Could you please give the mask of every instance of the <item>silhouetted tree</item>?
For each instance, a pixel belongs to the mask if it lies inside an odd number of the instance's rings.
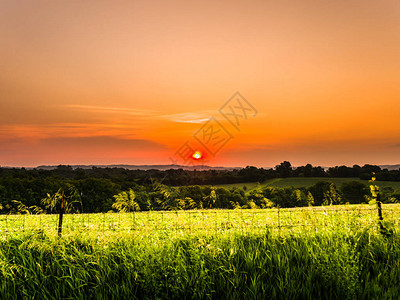
[[[292,175],[292,167],[290,162],[286,161],[285,161],[275,167],[275,168],[280,177],[284,178],[289,177]]]

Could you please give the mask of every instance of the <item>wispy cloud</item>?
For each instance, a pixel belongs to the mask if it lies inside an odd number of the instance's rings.
[[[137,150],[141,149],[162,150],[169,148],[165,145],[148,139],[128,138],[123,138],[111,136],[93,136],[91,137],[51,137],[39,140],[40,142],[47,146],[55,145],[62,146],[71,145],[75,147],[100,148],[109,149],[116,148],[114,149],[132,148]]]
[[[92,112],[114,113],[121,113],[133,115],[137,115],[148,116],[157,115],[161,112],[158,112],[160,111],[129,108],[116,107],[102,106],[79,105],[78,105],[66,105],[62,107],[64,107],[72,109],[82,110]]]
[[[66,108],[80,110],[88,112],[99,113],[114,113],[123,114],[152,117],[158,119],[162,119],[180,123],[203,123],[209,120],[214,112],[207,111],[195,112],[189,112],[173,114],[163,114],[162,112],[154,110],[149,110],[129,108],[116,107],[102,106],[80,105],[65,105]]]
[[[140,129],[131,124],[104,123],[54,123],[52,124],[41,125],[35,124],[19,124],[3,126],[0,129],[0,144],[11,136],[19,139],[34,140],[52,137],[76,137],[99,136],[103,136],[103,135],[129,138],[136,137],[135,133]]]
[[[183,123],[203,123],[209,120],[212,115],[208,112],[201,112],[193,113],[190,112],[186,113],[181,113],[177,114],[163,115],[162,118],[164,118],[174,122]]]

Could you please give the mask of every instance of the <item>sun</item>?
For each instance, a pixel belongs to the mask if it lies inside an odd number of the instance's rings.
[[[199,151],[195,151],[192,156],[193,158],[197,160],[202,158],[202,153]]]

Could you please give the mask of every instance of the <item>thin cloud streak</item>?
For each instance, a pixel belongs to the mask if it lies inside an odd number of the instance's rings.
[[[79,105],[66,105],[62,107],[83,110],[89,112],[96,112],[117,113],[121,113],[133,115],[137,115],[148,116],[156,115],[160,112],[152,110],[137,109],[127,108],[115,107],[101,106]]]
[[[183,123],[203,123],[209,120],[210,116],[205,114],[197,113],[181,113],[179,114],[166,115],[162,116],[162,117],[174,122]]]
[[[72,145],[75,147],[85,147],[89,148],[93,147],[100,148],[102,147],[106,149],[113,148],[117,148],[132,147],[138,150],[149,149],[162,150],[169,149],[166,145],[147,139],[122,138],[113,136],[91,136],[87,137],[51,137],[43,139],[40,141],[43,145],[48,146],[52,146],[57,145],[58,147],[62,147],[66,145]]]
[[[24,138],[29,140],[36,139],[40,139],[57,136],[58,137],[75,137],[98,136],[106,135],[118,137],[123,136],[127,138],[132,136],[135,128],[130,124],[88,123],[55,123],[51,124],[46,124],[46,126],[35,124],[18,124],[0,127],[0,141],[7,140],[10,135],[16,138]]]
[[[189,112],[173,114],[163,114],[159,111],[153,110],[148,110],[128,108],[115,107],[101,106],[79,105],[65,105],[66,108],[82,110],[89,112],[98,113],[116,113],[133,115],[153,117],[159,119],[165,119],[173,122],[182,123],[203,123],[209,120],[213,113],[209,111],[199,112]]]
[[[116,113],[132,115],[153,117],[157,119],[161,119],[168,120],[173,122],[182,123],[205,123],[213,116],[219,119],[220,116],[218,110],[209,110],[193,112],[188,112],[172,114],[165,114],[159,111],[155,110],[136,109],[132,108],[114,107],[104,106],[82,105],[64,105],[65,108],[82,110],[87,112],[100,113]],[[266,113],[259,113],[258,116],[266,116]]]
[[[165,115],[161,116],[162,118],[167,119],[170,121],[180,123],[203,123],[208,121],[215,113],[216,112],[208,111],[203,111],[199,112],[190,112],[174,114]]]

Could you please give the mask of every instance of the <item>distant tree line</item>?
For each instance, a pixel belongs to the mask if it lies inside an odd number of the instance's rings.
[[[262,182],[268,179],[288,177],[328,177],[353,177],[357,177],[361,179],[370,179],[374,171],[378,180],[400,181],[400,170],[391,171],[371,165],[347,167],[342,166],[326,169],[309,165],[293,168],[290,163],[285,161],[273,169],[250,167],[233,170],[198,170],[192,171],[180,169],[173,169],[164,171],[154,170],[129,170],[121,168],[108,168],[74,169],[69,166],[59,166],[52,170],[13,168],[0,168],[0,213],[14,213],[21,210],[21,205],[27,208],[36,206],[46,210],[42,205],[41,201],[48,194],[55,194],[60,188],[67,190],[72,188],[78,191],[81,212],[105,212],[112,210],[117,196],[122,192],[132,190],[138,205],[137,209],[144,210],[177,209],[222,208],[264,208],[277,206],[286,207],[366,202],[371,196],[367,185],[360,182],[348,182],[339,187],[328,181],[319,182],[312,187],[304,188],[294,188],[258,187],[247,192],[244,188],[229,188],[206,186],[200,186],[233,183],[256,182]],[[383,202],[396,202],[400,200],[400,191],[395,191],[389,187],[382,191]]]
[[[150,184],[155,180],[161,180],[164,184],[173,186],[190,185],[209,185],[236,183],[253,182],[262,182],[268,179],[276,178],[297,177],[315,177],[348,178],[352,177],[367,180],[371,179],[372,174],[375,173],[376,180],[381,181],[400,181],[400,169],[394,170],[383,169],[379,166],[366,164],[362,166],[355,165],[351,167],[345,166],[341,166],[331,167],[326,169],[319,166],[312,166],[310,163],[304,166],[294,167],[287,160],[272,168],[268,169],[249,166],[240,169],[226,170],[195,170],[173,169],[162,171],[154,169],[150,170],[130,170],[122,168],[103,168],[93,167],[90,169],[84,169],[80,168],[74,169],[70,166],[61,165],[51,170],[37,169],[13,168],[0,168],[0,178],[10,177],[23,179],[52,178],[80,180],[91,178],[96,178],[109,179],[116,184],[127,185],[131,186],[132,182],[142,185]]]

